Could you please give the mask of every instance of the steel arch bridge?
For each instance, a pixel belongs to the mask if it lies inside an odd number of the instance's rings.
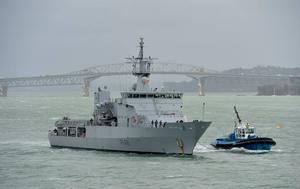
[[[151,68],[151,74],[179,74],[183,75],[194,74],[198,75],[201,74],[214,74],[218,73],[217,71],[206,69],[198,66],[192,65],[183,64],[169,63],[154,63]],[[120,75],[125,74],[123,75],[131,74],[132,72],[132,64],[130,63],[122,63],[118,64],[113,64],[101,65],[69,73],[67,74],[74,75],[98,75],[102,76],[113,75]]]
[[[132,64],[128,63],[120,63],[118,64],[108,64],[96,66],[77,71],[64,74],[51,75],[28,77],[8,78],[0,79],[0,96],[7,96],[7,91],[9,87],[29,87],[50,86],[73,85],[82,85],[83,87],[84,96],[89,96],[89,92],[90,82],[100,77],[106,76],[123,75],[128,75],[132,74]],[[151,74],[164,74],[185,75],[191,77],[195,79],[199,79],[199,83],[201,77],[216,76],[220,74],[216,71],[207,69],[199,66],[183,64],[167,63],[153,63],[151,70]],[[198,86],[201,86],[200,82]]]

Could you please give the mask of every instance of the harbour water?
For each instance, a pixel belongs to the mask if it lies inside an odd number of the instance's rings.
[[[33,97],[17,95],[4,98],[0,98],[0,188],[145,188],[260,188],[299,188],[300,184],[300,98],[292,96],[272,97],[255,96],[211,95],[200,97],[193,94],[186,94],[184,98],[184,111],[189,119],[202,119],[202,102],[206,103],[204,119],[213,121],[213,123],[197,144],[193,156],[137,154],[133,153],[105,152],[101,151],[57,148],[50,148],[47,137],[48,131],[52,127],[55,120],[65,115],[74,118],[89,118],[92,111],[92,98],[79,97],[71,94],[63,95],[54,93],[47,97],[42,94]],[[249,151],[237,149],[229,150],[215,150],[210,144],[214,139],[232,131],[234,114],[233,106],[236,105],[243,120],[247,121],[251,124],[255,124],[258,135],[272,137],[277,143],[269,153],[256,153]]]

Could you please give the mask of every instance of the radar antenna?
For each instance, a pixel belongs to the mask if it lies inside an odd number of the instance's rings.
[[[138,46],[140,50],[139,51],[138,57],[135,57],[133,56],[129,58],[126,59],[130,61],[126,63],[128,63],[132,64],[133,68],[132,74],[136,76],[149,77],[150,73],[150,69],[151,65],[153,62],[153,57],[152,59],[149,55],[149,58],[144,58],[144,51],[143,53],[144,47],[144,43],[143,38],[140,38],[139,46]]]
[[[144,45],[143,38],[140,38],[140,44],[139,42],[140,46],[139,45],[140,48],[139,55],[137,59],[139,59],[141,62],[143,59],[143,51]]]

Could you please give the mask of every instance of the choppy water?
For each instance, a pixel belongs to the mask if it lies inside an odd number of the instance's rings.
[[[232,96],[212,96],[200,97],[191,95],[184,98],[184,110],[190,119],[202,118],[201,110],[202,102],[206,102],[205,119],[214,122],[197,144],[193,156],[142,155],[133,153],[120,153],[89,150],[59,149],[49,147],[47,136],[48,131],[52,126],[55,120],[65,115],[75,118],[89,118],[92,110],[92,99],[81,97],[56,96],[46,97],[14,97],[0,98],[0,188],[139,188],[143,187],[154,188],[270,188],[300,188],[300,153],[299,149],[300,141],[300,97],[288,96],[282,97]],[[233,105],[237,106],[242,118],[256,125],[258,134],[273,137],[277,144],[270,153],[254,153],[250,151],[236,149],[230,151],[213,149],[209,144],[213,139],[232,131]]]

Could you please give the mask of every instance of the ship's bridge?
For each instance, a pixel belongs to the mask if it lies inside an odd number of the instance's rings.
[[[182,101],[183,93],[179,92],[171,91],[158,91],[152,90],[150,91],[131,91],[121,92],[121,99],[117,99],[116,103],[120,103],[132,106],[137,114],[138,115],[143,115],[144,123],[145,121],[148,125],[152,124],[152,127],[155,122],[163,123],[166,122],[174,122],[182,120],[186,121],[186,117],[184,116],[182,111],[183,103]]]
[[[166,92],[150,91],[152,92],[146,91],[129,91],[127,92],[121,92],[122,99],[123,98],[150,98],[167,99],[181,99],[183,95],[184,94],[180,92],[170,91]]]

